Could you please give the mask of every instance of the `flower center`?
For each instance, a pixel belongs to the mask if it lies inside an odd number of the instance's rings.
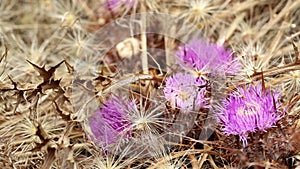
[[[136,121],[136,129],[139,130],[145,130],[145,129],[147,125],[148,121],[146,117],[143,117],[141,118]]]
[[[182,101],[183,100],[184,101],[188,99],[189,97],[189,93],[184,91],[181,91],[179,94],[179,95]]]
[[[250,116],[256,114],[257,111],[256,110],[254,107],[244,108],[246,107],[242,107],[238,109],[237,114],[238,114],[242,116]]]

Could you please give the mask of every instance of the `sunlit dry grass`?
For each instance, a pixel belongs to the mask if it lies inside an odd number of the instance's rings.
[[[21,1],[11,0],[1,0],[0,5],[0,168],[88,168],[111,169],[136,168],[158,168],[162,169],[185,168],[295,168],[300,166],[300,81],[300,0],[273,1],[261,0],[242,0],[238,1],[224,0],[180,0],[176,1],[164,0],[138,0],[130,5],[126,5],[126,0],[121,0],[114,9],[105,9],[106,0],[25,0]],[[231,49],[235,57],[242,65],[238,74],[231,77],[218,77],[209,79],[212,85],[210,96],[213,109],[201,109],[182,117],[180,110],[171,106],[165,98],[162,91],[167,77],[180,70],[173,56],[179,45],[200,38],[205,39]],[[225,136],[214,118],[214,113],[220,111],[222,105],[220,99],[238,86],[254,83],[259,82],[281,94],[281,110],[286,112],[276,126],[264,132],[250,133],[247,147],[243,147],[237,136]],[[130,98],[138,103],[134,109],[127,111],[133,113],[130,118],[134,123],[130,126],[137,138],[120,140],[113,145],[110,150],[105,149],[92,139],[87,120],[94,112],[112,94]],[[171,16],[164,21],[162,15],[157,19],[150,18],[146,12],[157,14],[165,13]]]

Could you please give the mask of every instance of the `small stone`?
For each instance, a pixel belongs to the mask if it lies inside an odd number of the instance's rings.
[[[134,38],[128,38],[126,39],[118,44],[117,44],[116,48],[119,55],[122,59],[131,59],[133,55],[139,54],[138,53],[140,50],[140,43],[138,39]]]

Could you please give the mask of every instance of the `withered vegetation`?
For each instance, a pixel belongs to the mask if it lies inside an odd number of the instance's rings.
[[[102,6],[107,0],[1,0],[0,5],[0,168],[97,168],[102,169],[141,168],[162,168],[166,169],[183,168],[294,168],[300,167],[300,58],[299,54],[300,42],[300,0],[242,0],[238,1],[224,0],[138,0],[131,8],[121,3],[116,12]],[[280,121],[271,129],[250,134],[247,147],[243,147],[237,136],[225,136],[216,123],[210,110],[204,109],[194,112],[197,116],[192,122],[192,126],[185,135],[175,136],[178,141],[169,142],[170,148],[165,150],[159,142],[152,142],[155,146],[151,157],[142,158],[130,151],[140,149],[128,144],[124,151],[110,154],[104,151],[90,136],[87,120],[93,112],[89,105],[93,100],[102,105],[111,93],[126,94],[144,106],[145,112],[154,107],[165,106],[164,118],[168,118],[166,126],[169,127],[178,118],[179,110],[174,110],[162,97],[166,77],[179,70],[174,58],[174,53],[181,44],[197,38],[203,38],[215,43],[222,44],[234,51],[233,55],[243,64],[240,74],[224,79],[218,77],[209,79],[212,85],[209,95],[216,99],[211,101],[215,105],[214,110],[218,110],[220,96],[233,90],[238,86],[256,82],[263,82],[264,87],[273,89],[281,93],[281,104],[280,111],[286,112]],[[156,20],[146,16],[145,12],[157,14],[166,13],[177,22]],[[216,90],[213,86],[222,86],[222,91]],[[211,133],[207,137],[202,135],[204,131]],[[129,22],[123,23],[120,17]],[[147,32],[148,29],[160,32]],[[164,133],[160,128],[157,133]]]

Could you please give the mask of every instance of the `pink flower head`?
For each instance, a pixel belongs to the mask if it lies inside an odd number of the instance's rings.
[[[206,93],[206,86],[207,82],[201,78],[197,78],[189,74],[183,73],[177,73],[172,76],[166,79],[166,86],[164,89],[165,98],[170,102],[172,107],[175,108],[180,108],[186,111],[197,110],[197,109],[206,107],[208,105],[207,100],[205,97]]]
[[[123,7],[128,8],[132,8],[135,4],[137,0],[106,0],[108,1],[103,4],[103,5],[105,9],[114,13],[117,13],[120,8]]]
[[[97,142],[101,142],[104,146],[109,145],[114,143],[122,136],[128,137],[131,135],[130,131],[126,131],[126,130],[131,123],[129,122],[128,117],[128,110],[132,109],[133,108],[135,103],[134,101],[130,102],[126,100],[124,100],[118,97],[113,96],[113,97],[106,101],[106,103],[95,112],[89,119],[89,125],[93,134],[92,138]]]
[[[277,113],[277,107],[279,104],[279,95],[276,91],[272,93],[269,89],[263,92],[261,86],[256,86],[250,85],[249,88],[242,88],[240,87],[237,89],[239,94],[237,95],[232,95],[224,101],[224,105],[222,112],[218,116],[220,122],[223,126],[223,130],[226,135],[230,135],[231,134],[240,136],[240,138],[243,142],[244,148],[247,144],[247,138],[249,132],[256,132],[257,130],[266,131],[267,128],[275,127],[274,124],[282,117],[282,113]]]
[[[220,72],[228,74],[233,74],[237,72],[239,67],[239,65],[233,58],[232,52],[231,49],[227,50],[222,46],[213,43],[209,43],[201,40],[197,40],[190,43],[186,45],[182,46],[179,47],[179,51],[176,53],[177,57],[177,60],[182,67],[186,69],[194,71],[198,73],[211,73]]]

